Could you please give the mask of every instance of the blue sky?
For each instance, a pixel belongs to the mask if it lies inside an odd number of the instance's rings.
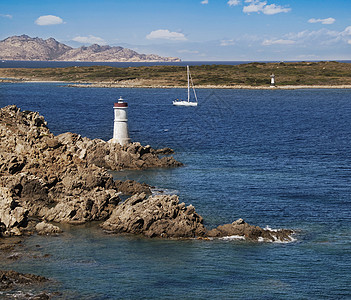
[[[94,0],[0,0],[0,39],[15,35],[27,34],[32,37],[40,37],[45,39],[50,37],[75,47],[94,43],[128,47],[142,53],[154,53],[166,56],[175,56],[185,60],[249,61],[258,60],[262,61],[269,60],[281,61],[294,60],[351,60],[351,0],[221,0]]]

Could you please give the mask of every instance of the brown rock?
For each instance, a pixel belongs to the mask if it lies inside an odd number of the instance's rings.
[[[23,285],[37,284],[45,282],[49,281],[48,280],[47,278],[41,276],[30,274],[25,274],[10,270],[11,271],[6,271],[0,270],[0,290],[5,290],[13,288],[14,286]]]
[[[12,192],[8,188],[0,187],[0,230],[0,234],[2,233],[8,236],[15,235],[20,235],[21,231],[20,229],[26,226],[28,222],[28,210],[20,206],[18,202],[14,200]]]
[[[254,226],[247,223],[242,219],[239,219],[231,224],[227,224],[219,226],[218,227],[207,232],[207,237],[213,237],[218,238],[235,236],[242,237],[247,240],[254,241],[259,241],[274,242],[278,241],[283,242],[289,242],[293,240],[291,236],[294,232],[291,230],[284,229],[276,230],[264,229],[257,226]]]
[[[117,189],[119,191],[126,195],[133,195],[139,193],[151,194],[151,191],[150,186],[144,183],[140,183],[133,180],[129,180],[123,181],[116,180],[115,182],[115,186]]]
[[[59,227],[43,221],[43,222],[38,223],[35,228],[36,230],[39,235],[57,235],[58,233],[62,233],[62,231]]]
[[[114,210],[110,218],[102,224],[102,228],[110,232],[119,233],[141,234],[150,237],[175,238],[192,238],[205,235],[205,229],[203,225],[203,220],[201,216],[197,214],[192,206],[185,207],[183,203],[179,204],[178,196],[174,195],[172,196],[168,195],[150,196],[148,197],[143,193],[132,196]]]

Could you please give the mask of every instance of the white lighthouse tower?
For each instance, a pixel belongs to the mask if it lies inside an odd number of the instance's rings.
[[[119,143],[120,145],[124,145],[130,143],[130,139],[128,129],[128,120],[127,115],[128,103],[124,102],[124,101],[121,96],[115,104],[114,102],[114,128],[112,141],[111,139],[110,142],[115,143]]]
[[[271,78],[271,82],[270,87],[275,87],[275,75],[273,74],[269,77]]]

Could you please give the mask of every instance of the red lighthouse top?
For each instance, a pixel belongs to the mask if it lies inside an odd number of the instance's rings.
[[[119,101],[114,103],[114,107],[128,107],[128,103],[124,102],[124,101],[121,96],[118,100]]]

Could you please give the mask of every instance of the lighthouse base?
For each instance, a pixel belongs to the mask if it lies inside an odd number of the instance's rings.
[[[108,143],[117,143],[123,146],[124,145],[131,143],[131,139],[129,138],[121,138],[117,139],[113,138],[109,140]]]

